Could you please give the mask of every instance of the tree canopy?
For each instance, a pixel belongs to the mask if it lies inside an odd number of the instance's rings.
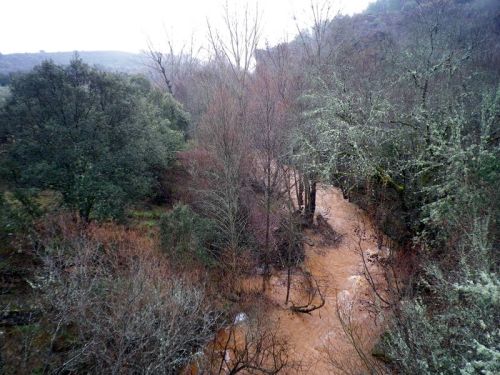
[[[16,77],[11,84],[11,94],[0,114],[0,123],[3,130],[1,136],[6,153],[3,173],[18,186],[26,188],[51,189],[61,193],[63,200],[68,206],[77,209],[84,220],[95,218],[117,218],[123,213],[124,203],[151,194],[161,171],[169,166],[183,143],[183,132],[188,120],[180,105],[170,96],[156,92],[145,79],[104,72],[86,65],[76,57],[68,66],[60,66],[48,61],[36,67],[30,72]]]

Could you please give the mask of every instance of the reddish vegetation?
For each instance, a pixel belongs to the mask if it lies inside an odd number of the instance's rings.
[[[361,344],[361,350],[368,355],[383,329],[383,324],[377,325],[375,320],[363,306],[363,302],[374,298],[363,275],[363,268],[358,246],[359,243],[367,259],[378,252],[375,232],[367,215],[354,205],[345,200],[339,190],[329,187],[320,187],[317,203],[323,226],[330,225],[335,232],[343,235],[340,243],[330,243],[319,233],[311,231],[307,232],[306,260],[299,270],[294,271],[290,304],[285,306],[286,282],[286,272],[275,272],[271,278],[265,294],[265,319],[276,324],[276,339],[285,340],[289,348],[289,361],[295,366],[286,373],[300,373],[299,368],[307,368],[309,374],[340,373],[339,368],[347,368],[351,371],[361,371],[366,367],[353,346],[348,333],[353,331]],[[71,239],[84,234],[90,241],[102,244],[104,249],[112,249],[118,264],[127,264],[126,258],[138,257],[155,265],[151,270],[169,272],[165,257],[158,257],[156,235],[143,229],[128,228],[114,224],[88,225],[84,226],[68,217],[58,216],[43,225],[52,236],[58,231],[63,238]],[[207,357],[234,355],[246,343],[244,330],[240,327],[229,327],[219,331],[205,351]],[[293,313],[289,307],[303,304],[312,293],[306,286],[316,282],[325,300],[325,306],[308,314]],[[248,307],[260,301],[261,277],[242,278],[239,290],[245,298],[240,302]],[[184,374],[198,374],[197,364],[185,369]],[[319,297],[316,293],[311,300],[313,304],[319,304]],[[370,271],[377,277],[377,269],[370,263]]]

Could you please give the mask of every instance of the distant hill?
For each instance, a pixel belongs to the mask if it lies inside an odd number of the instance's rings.
[[[91,65],[96,65],[104,70],[131,73],[137,73],[145,71],[144,56],[140,54],[116,51],[78,51],[79,56],[87,63]],[[34,66],[41,63],[42,61],[51,59],[58,64],[68,64],[76,52],[63,52],[45,53],[47,52],[30,53],[0,54],[0,75],[31,70]]]

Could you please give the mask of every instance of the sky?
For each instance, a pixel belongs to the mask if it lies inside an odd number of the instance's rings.
[[[116,50],[132,52],[139,52],[147,48],[148,39],[159,48],[167,39],[172,41],[177,50],[192,41],[199,47],[206,42],[207,19],[216,27],[221,26],[221,16],[224,4],[228,3],[230,9],[242,10],[247,2],[252,10],[257,5],[261,18],[261,44],[267,41],[271,45],[284,40],[290,40],[296,33],[297,23],[302,26],[310,25],[308,14],[311,0],[140,0],[2,0],[0,4],[1,15],[0,28],[0,53],[35,52],[42,50],[49,52],[82,50]],[[371,0],[332,0],[334,11],[349,15],[363,11]]]

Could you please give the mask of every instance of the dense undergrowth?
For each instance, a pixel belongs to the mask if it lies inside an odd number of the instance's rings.
[[[261,274],[263,292],[273,269],[289,271],[300,267],[304,259],[303,228],[315,226],[316,191],[320,183],[332,184],[369,213],[396,250],[382,267],[392,275],[375,306],[387,325],[376,350],[385,363],[370,371],[410,374],[494,374],[500,372],[500,292],[498,242],[500,84],[498,26],[500,10],[495,1],[377,1],[362,14],[330,19],[327,7],[312,7],[314,24],[310,31],[301,31],[294,41],[256,51],[257,28],[249,21],[239,49],[230,51],[219,34],[210,30],[211,63],[179,59],[154,59],[160,74],[166,62],[182,61],[174,78],[163,75],[153,83],[142,77],[103,72],[75,59],[66,67],[47,61],[30,72],[9,77],[9,89],[2,88],[0,102],[0,261],[2,301],[2,370],[7,373],[176,373],[196,363],[199,370],[214,373],[249,371],[253,373],[287,373],[288,347],[236,287],[241,276]],[[250,314],[251,327],[238,361],[228,361],[212,338],[242,308]]]

